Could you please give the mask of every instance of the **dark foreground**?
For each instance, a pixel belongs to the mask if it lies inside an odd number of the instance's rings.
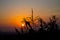
[[[30,25],[30,22],[27,21],[24,18],[25,24],[27,29],[29,29],[29,32],[28,33],[24,33],[23,30],[21,29],[22,34],[18,30],[17,28],[15,28],[16,34],[14,33],[14,34],[11,33],[11,34],[9,33],[6,34],[4,33],[4,34],[0,34],[0,40],[21,40],[21,39],[24,39],[25,40],[27,39],[27,40],[33,39],[33,40],[41,40],[42,39],[42,40],[57,40],[60,39],[59,36],[60,36],[60,33],[59,34],[60,30],[58,29],[59,26],[57,25],[55,16],[52,16],[52,18],[50,18],[50,22],[46,23],[41,18],[39,18],[40,26],[39,27],[41,27],[41,28],[39,28],[38,32],[34,31],[31,25]],[[46,29],[45,31],[44,29]],[[28,28],[28,27],[30,27]],[[30,28],[30,29],[29,28]],[[27,31],[27,30],[26,30]]]
[[[1,33],[0,38],[0,40],[27,40],[31,39],[38,40],[39,39],[40,40],[44,40],[42,39],[47,40],[57,40],[58,38],[59,35],[60,37],[59,32],[41,32],[39,33],[32,33],[20,34],[6,34],[2,35]]]

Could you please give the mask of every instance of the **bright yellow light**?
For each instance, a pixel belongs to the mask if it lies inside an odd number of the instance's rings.
[[[25,24],[22,24],[22,26],[25,26]]]

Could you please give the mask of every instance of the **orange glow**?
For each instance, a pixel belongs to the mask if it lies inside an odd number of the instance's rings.
[[[12,11],[11,9],[8,13],[8,10],[4,12],[6,13],[9,14],[7,13],[11,14],[12,14],[12,15],[5,17],[3,17],[5,18],[1,20],[0,23],[8,24],[15,25],[16,27],[16,24],[18,28],[19,27],[24,26],[24,22],[20,22],[23,21],[23,18],[26,18],[28,22],[29,19],[30,23],[32,21],[28,18],[25,17],[31,17],[31,8],[27,7],[25,10],[25,8],[21,8],[21,10],[19,9],[15,9],[15,7]],[[34,11],[34,17],[38,16],[38,15],[44,19],[46,19],[45,17],[45,13],[44,16],[42,12],[42,14],[37,14],[35,13],[39,13],[34,10],[36,9],[32,10]],[[10,11],[11,11],[11,12],[10,13]]]
[[[22,24],[22,26],[25,26],[25,24]]]

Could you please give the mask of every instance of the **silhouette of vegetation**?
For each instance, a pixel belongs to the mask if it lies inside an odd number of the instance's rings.
[[[35,33],[46,32],[50,32],[48,31],[53,32],[55,31],[56,33],[58,30],[58,26],[56,22],[57,22],[56,17],[57,16],[52,16],[52,17],[48,19],[51,20],[47,23],[41,18],[39,16],[37,17],[36,18],[40,24],[40,26],[38,27],[40,27],[38,31],[39,32],[35,32],[35,29],[34,31],[32,27],[34,26],[31,26],[30,22],[25,19],[26,18],[23,19],[25,23],[26,27],[29,27],[30,28],[28,33],[30,34],[31,33]],[[19,33],[15,27],[16,32],[19,34]],[[36,27],[36,26],[35,25],[35,27]],[[27,28],[27,29],[28,29],[29,28]],[[21,29],[21,31],[22,31],[22,30]]]
[[[25,24],[25,29],[26,29],[26,31],[29,31],[25,33],[24,32],[22,28],[20,28],[21,29],[21,32],[17,28],[15,28],[15,31],[16,31],[17,35],[11,34],[14,35],[14,36],[11,36],[11,37],[8,34],[9,39],[12,38],[19,40],[19,39],[24,39],[24,40],[30,38],[36,39],[36,38],[41,39],[41,38],[43,39],[46,38],[46,35],[48,39],[48,36],[50,37],[50,34],[49,35],[46,33],[45,32],[59,32],[59,29],[58,29],[57,19],[56,19],[56,16],[53,16],[49,18],[49,22],[46,23],[43,19],[39,17],[39,16],[35,17],[35,19],[33,20],[35,22],[37,20],[39,21],[37,23],[39,24],[39,26],[38,25],[36,26],[36,23],[34,23],[34,25],[33,26],[31,25],[33,23],[31,22],[32,20],[31,21],[28,20],[27,22],[26,18],[23,19]],[[35,31],[33,27],[37,28],[37,26],[39,27],[38,31],[36,32],[36,30]],[[53,37],[57,34],[54,35],[54,33],[53,34],[54,36],[51,35],[53,39]],[[31,17],[30,18],[31,19]],[[16,36],[14,37],[14,36]],[[38,36],[40,36],[38,37]],[[40,37],[42,37],[40,38]],[[27,28],[27,29],[26,28]],[[44,34],[43,34],[44,33]],[[47,36],[48,35],[48,36]],[[4,36],[5,37],[5,36]],[[7,37],[6,38],[7,38]]]
[[[56,16],[53,16],[50,18],[50,22],[48,24],[50,27],[50,31],[57,31],[58,30],[58,26],[56,22]]]

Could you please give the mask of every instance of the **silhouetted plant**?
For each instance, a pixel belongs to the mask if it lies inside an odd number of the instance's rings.
[[[52,32],[52,31],[57,31],[58,30],[58,26],[56,22],[58,21],[56,20],[56,16],[52,16],[51,18],[49,18],[50,21],[49,21],[49,23],[48,22],[47,23],[41,18],[39,16],[38,17],[36,17],[36,20],[38,20],[40,24],[40,26],[39,27],[42,27],[39,29],[38,33],[40,33],[40,32],[46,32],[47,31],[48,32],[48,31],[51,31]],[[30,24],[30,22],[26,20],[25,18],[23,19],[26,26],[28,30],[29,29],[29,33],[28,34],[35,33],[35,32]],[[20,32],[15,28],[15,30],[17,33],[20,34]],[[23,29],[21,30],[23,32]],[[46,31],[45,31],[46,28]],[[28,27],[30,27],[28,28]],[[29,28],[30,28],[30,29]]]
[[[58,25],[56,23],[56,16],[52,16],[50,19],[50,21],[48,25],[50,26],[50,31],[54,31],[58,30]]]
[[[16,32],[19,36],[20,34],[20,33],[16,27],[15,29]]]
[[[24,20],[26,27],[29,26],[32,30],[32,28],[29,21],[26,21],[25,17]]]

